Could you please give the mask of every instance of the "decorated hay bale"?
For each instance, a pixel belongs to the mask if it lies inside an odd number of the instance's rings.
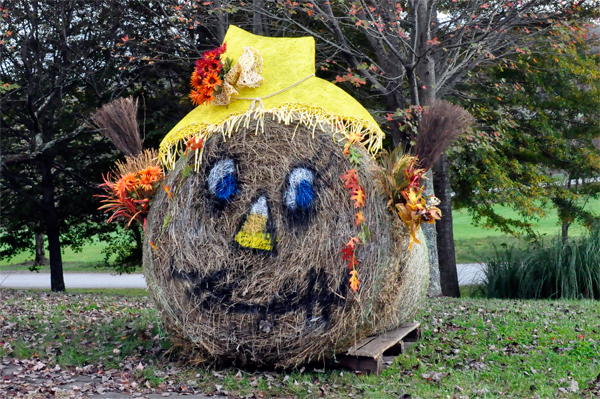
[[[144,266],[149,289],[169,325],[194,344],[206,358],[245,364],[252,363],[288,367],[343,351],[362,337],[396,327],[413,317],[427,287],[428,265],[425,246],[417,245],[412,251],[408,250],[410,238],[401,222],[388,211],[386,198],[378,193],[375,184],[379,171],[375,162],[366,150],[359,151],[363,159],[357,173],[367,194],[363,214],[372,236],[355,250],[359,261],[360,288],[354,293],[349,286],[349,269],[339,252],[350,238],[360,235],[361,228],[356,226],[354,205],[340,177],[353,167],[329,133],[268,122],[263,132],[255,134],[253,126],[240,130],[228,141],[218,134],[207,140],[199,172],[189,172],[194,158],[182,159],[170,173],[165,184],[177,190],[170,198],[164,191],[155,198],[146,227]],[[214,187],[214,175],[230,175],[235,189],[231,197],[222,198],[232,190]],[[310,182],[310,195],[302,194],[297,175]]]
[[[163,139],[158,158],[170,170],[161,181],[150,152],[130,157],[118,170],[116,182],[106,178],[104,208],[118,218],[145,224],[144,271],[151,295],[175,340],[193,351],[195,360],[286,368],[340,354],[364,337],[392,329],[412,319],[427,291],[429,268],[426,245],[419,245],[420,223],[440,218],[433,198],[423,198],[417,159],[395,151],[376,160],[381,151],[383,133],[367,111],[340,88],[315,76],[313,38],[262,38],[231,26],[223,46],[204,54],[193,74],[191,99],[199,105]],[[136,141],[120,139],[119,144]]]

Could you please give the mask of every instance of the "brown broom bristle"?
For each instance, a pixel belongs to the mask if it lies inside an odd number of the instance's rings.
[[[452,143],[458,136],[466,131],[475,121],[468,111],[459,106],[455,105],[443,100],[438,100],[428,109],[424,111],[419,126],[419,132],[412,152],[419,158],[419,168],[428,169],[432,167],[443,153],[447,150]]]
[[[119,98],[103,106],[92,115],[91,119],[94,125],[122,152],[129,156],[136,156],[142,152],[142,141],[140,137],[137,122],[137,113],[138,101],[130,97],[128,98]]]

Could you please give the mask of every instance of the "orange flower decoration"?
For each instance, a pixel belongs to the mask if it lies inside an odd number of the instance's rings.
[[[209,73],[204,79],[202,82],[205,88],[209,89],[210,88],[211,90],[221,85],[222,81],[216,73]]]
[[[139,171],[139,181],[138,186],[145,190],[149,191],[153,190],[153,184],[159,181],[163,178],[163,174],[162,169],[158,166],[149,166],[146,169]]]
[[[220,71],[221,73],[222,66],[221,62],[217,60],[212,60],[208,62],[208,64],[211,70],[218,74]]]
[[[201,76],[205,76],[210,73],[213,72],[212,64],[212,60],[209,60],[204,59],[200,60],[195,71]]]
[[[129,173],[124,175],[123,175],[121,179],[123,182],[124,189],[127,191],[130,191],[134,189],[137,184],[138,180],[134,173]]]
[[[203,102],[211,103],[214,99],[213,90],[211,89],[206,88],[206,90],[200,94],[204,95],[203,96]]]
[[[128,192],[133,191],[138,182],[137,178],[134,173],[128,173],[124,175],[115,183],[114,188],[114,193],[122,197],[126,196]]]
[[[205,96],[201,93],[197,91],[193,90],[192,89],[189,96],[193,104],[197,106],[203,104],[205,100]]]
[[[193,89],[189,97],[194,105],[201,105],[205,103],[210,103],[214,101],[214,91],[223,84],[224,65],[220,57],[226,50],[225,42],[222,46],[213,49],[209,51],[204,52],[201,59],[196,61],[194,71],[191,78],[190,83]]]
[[[213,60],[217,58],[217,53],[214,48],[213,50],[207,51],[203,53],[203,60]]]
[[[190,84],[193,89],[198,91],[202,82],[202,77],[195,71],[193,71],[191,79]]]
[[[95,195],[101,198],[103,204],[99,209],[112,214],[108,220],[110,222],[120,219],[126,220],[128,227],[135,219],[144,227],[151,200],[165,175],[157,159],[159,154],[153,150],[145,150],[137,156],[127,156],[125,162],[118,162],[115,172],[117,179],[112,181],[110,173],[104,178],[104,183],[99,186],[105,190],[106,195]]]

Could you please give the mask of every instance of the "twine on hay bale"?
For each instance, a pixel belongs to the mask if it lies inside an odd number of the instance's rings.
[[[357,248],[361,284],[357,293],[350,290],[348,269],[340,253],[342,246],[361,231],[355,225],[355,210],[340,178],[348,169],[354,168],[342,153],[343,149],[328,132],[266,122],[264,132],[255,134],[255,126],[242,129],[226,140],[222,135],[213,135],[206,143],[198,173],[190,172],[194,157],[180,159],[164,181],[174,195],[171,199],[163,189],[155,198],[147,222],[144,247],[144,271],[151,295],[177,340],[194,349],[196,359],[241,365],[268,365],[283,369],[322,359],[344,351],[365,336],[395,328],[413,317],[425,295],[428,279],[427,254],[423,244],[408,250],[410,238],[404,226],[386,207],[387,200],[375,186],[376,163],[366,149],[357,146],[364,162],[357,170],[368,197],[363,213],[373,237]],[[248,218],[251,208],[267,216],[266,224],[272,245],[271,252],[244,248],[234,239]],[[224,201],[216,196],[217,189],[207,181],[212,170],[222,160],[233,160],[236,191]],[[291,209],[288,191],[293,170],[310,170],[314,178],[311,197],[301,198],[297,209]],[[231,168],[218,166],[217,172],[231,174]]]

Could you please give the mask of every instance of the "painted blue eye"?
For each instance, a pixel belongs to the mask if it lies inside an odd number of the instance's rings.
[[[308,208],[312,203],[314,195],[312,183],[307,180],[303,180],[297,185],[296,192],[296,201],[299,206],[304,209]]]
[[[209,191],[221,201],[226,201],[232,198],[237,190],[237,180],[235,174],[235,166],[233,160],[227,159],[216,163],[211,170],[208,177],[208,183]]]
[[[237,187],[237,183],[234,174],[227,174],[223,179],[218,182],[216,188],[214,195],[221,200],[225,201],[231,198],[236,191]]]
[[[289,209],[293,211],[299,210],[306,210],[314,203],[314,192],[313,185],[314,177],[312,172],[305,168],[296,168],[291,172],[289,179],[289,186],[284,196],[285,203]]]

